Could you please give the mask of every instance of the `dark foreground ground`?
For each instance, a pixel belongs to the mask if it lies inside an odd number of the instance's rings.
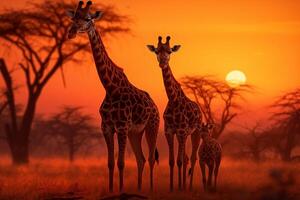
[[[125,179],[125,193],[130,194],[138,194],[146,197],[149,199],[188,199],[230,200],[241,199],[245,200],[262,199],[278,200],[293,199],[300,199],[300,164],[287,164],[276,161],[263,162],[259,164],[249,161],[237,161],[224,159],[220,170],[218,192],[208,194],[203,192],[201,181],[200,169],[198,165],[196,166],[194,190],[191,192],[175,191],[170,193],[168,187],[169,181],[167,161],[163,161],[155,170],[155,188],[153,192],[149,192],[149,177],[148,166],[145,167],[143,189],[140,193],[136,192],[136,170],[135,163],[131,160],[126,162]],[[111,196],[118,195],[118,191],[112,194],[108,194],[107,183],[107,170],[105,161],[96,159],[80,160],[71,165],[66,161],[57,159],[33,160],[29,167],[12,167],[8,159],[1,158],[0,169],[0,199],[24,199],[26,200],[37,199],[104,199]],[[116,169],[115,174],[115,189],[117,189],[118,174]],[[175,176],[175,186],[177,186],[177,176]]]

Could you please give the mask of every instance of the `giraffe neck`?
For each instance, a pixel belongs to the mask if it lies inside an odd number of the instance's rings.
[[[163,78],[166,91],[167,95],[169,100],[174,100],[180,97],[181,97],[185,96],[180,84],[176,81],[175,77],[174,77],[170,67],[168,63],[162,70]]]
[[[94,26],[95,25],[92,25],[88,32],[88,34],[93,54],[94,60],[95,62],[98,75],[106,91],[107,92],[111,92],[115,90],[115,89],[125,85],[129,83],[127,78],[123,71],[123,69],[119,67],[115,64],[113,62],[108,55],[105,48],[100,35]]]

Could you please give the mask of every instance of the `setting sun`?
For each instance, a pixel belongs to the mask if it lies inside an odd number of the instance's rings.
[[[234,71],[230,71],[226,76],[226,81],[231,85],[240,85],[245,84],[247,79],[245,74],[241,71],[237,70],[232,70]]]
[[[0,0],[0,199],[30,200],[43,199],[175,199],[182,200],[203,199],[221,200],[225,198],[233,200],[248,199],[300,199],[300,11],[300,0],[213,0],[207,1],[151,0]]]

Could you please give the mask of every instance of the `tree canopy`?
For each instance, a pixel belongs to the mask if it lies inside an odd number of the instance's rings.
[[[241,108],[239,104],[238,100],[244,99],[244,94],[248,93],[253,91],[253,87],[249,85],[243,85],[232,87],[225,82],[214,79],[212,76],[198,76],[190,77],[192,76],[187,76],[182,79],[183,88],[189,93],[193,95],[195,100],[199,106],[205,121],[209,123],[213,123],[217,126],[214,130],[213,137],[218,138],[222,133],[226,127],[238,114],[237,110]]]

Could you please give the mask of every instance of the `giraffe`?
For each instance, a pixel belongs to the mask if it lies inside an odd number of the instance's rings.
[[[202,124],[202,137],[203,141],[200,146],[198,154],[199,154],[199,163],[201,168],[203,184],[204,190],[206,191],[211,188],[212,184],[212,174],[214,170],[214,192],[216,189],[218,172],[221,161],[222,155],[222,149],[220,144],[217,140],[213,138],[211,134],[213,129],[213,125],[211,124]],[[207,165],[209,169],[208,178],[208,182],[206,182],[206,178],[205,165]]]
[[[192,189],[192,180],[194,168],[197,157],[197,152],[199,145],[201,136],[200,133],[200,127],[202,116],[199,108],[197,104],[189,99],[184,93],[180,84],[176,80],[172,73],[170,66],[169,67],[170,54],[179,50],[180,45],[174,45],[171,49],[170,44],[170,36],[166,37],[166,42],[162,44],[162,37],[159,35],[157,48],[153,45],[147,45],[148,49],[156,54],[162,73],[164,84],[168,99],[168,103],[163,114],[165,127],[164,128],[166,138],[168,143],[169,149],[170,184],[170,190],[173,191],[173,176],[175,160],[174,159],[174,136],[175,134],[178,142],[177,166],[178,168],[178,189],[186,189],[186,170],[188,162],[188,158],[186,154],[186,141],[188,136],[191,135],[192,146],[191,163],[191,170],[190,189]]]
[[[97,11],[91,14],[90,9],[92,2],[90,1],[87,2],[85,8],[83,8],[83,1],[80,1],[76,10],[67,12],[72,21],[68,34],[69,39],[75,38],[77,33],[87,33],[89,38],[98,75],[106,92],[106,95],[99,110],[102,119],[101,128],[106,142],[108,153],[109,185],[110,192],[113,192],[113,178],[115,162],[114,157],[114,133],[116,133],[118,142],[118,159],[117,164],[119,171],[119,190],[123,191],[123,175],[125,164],[124,160],[126,144],[128,138],[136,158],[138,173],[138,190],[141,190],[142,184],[142,175],[145,162],[141,144],[142,137],[145,132],[149,150],[149,156],[148,160],[150,167],[150,188],[153,189],[153,172],[155,161],[159,159],[155,157],[156,143],[159,125],[159,115],[157,107],[147,92],[141,90],[132,85],[124,73],[122,68],[118,67],[110,58],[107,53],[100,35],[95,27],[94,21],[101,19],[102,11]]]

